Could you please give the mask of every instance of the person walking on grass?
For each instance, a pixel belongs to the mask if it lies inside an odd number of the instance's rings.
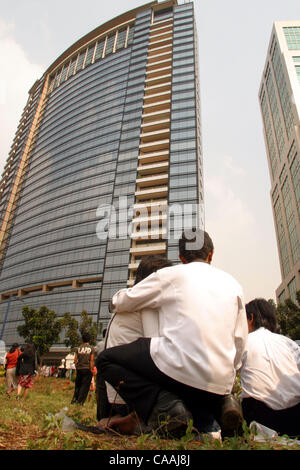
[[[16,375],[16,369],[18,358],[21,353],[19,349],[19,345],[18,343],[14,343],[7,354],[6,355],[5,367],[6,375],[6,392],[8,397],[10,397],[11,393],[17,389],[18,385],[18,379]]]
[[[92,373],[94,366],[94,355],[95,357],[94,347],[89,344],[90,340],[90,336],[87,332],[82,335],[82,344],[78,348],[75,354],[75,358],[74,358],[76,370],[76,374],[75,387],[73,398],[71,403],[77,403],[83,405],[88,395],[89,390],[92,378]]]
[[[37,359],[35,347],[33,344],[26,344],[21,348],[22,354],[18,358],[16,369],[16,374],[19,378],[18,382],[17,395],[16,400],[21,398],[23,388],[24,390],[23,398],[26,399],[28,395],[29,391],[33,386],[34,381],[35,371],[37,367]]]

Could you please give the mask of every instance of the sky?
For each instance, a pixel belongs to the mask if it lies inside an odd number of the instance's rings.
[[[278,253],[270,197],[270,181],[258,97],[259,88],[273,24],[277,20],[300,20],[299,0],[194,0],[199,43],[199,57],[205,206],[206,228],[213,240],[215,247],[213,265],[233,275],[242,285],[246,302],[258,297],[275,298],[275,291],[281,281]],[[0,0],[0,173],[2,173],[14,135],[31,87],[57,57],[77,40],[106,21],[124,12],[147,3],[147,0],[84,0],[52,0],[48,2],[44,0]]]

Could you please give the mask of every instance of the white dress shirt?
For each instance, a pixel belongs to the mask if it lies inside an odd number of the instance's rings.
[[[262,327],[249,334],[246,345],[246,349],[243,358],[241,371],[240,371],[242,391],[241,398],[246,398],[250,397],[263,402],[268,406],[275,410],[286,409],[296,405],[300,402],[300,348],[297,343],[282,335],[276,334]]]
[[[240,366],[248,331],[245,310],[243,304],[243,295],[242,288],[232,276],[204,262],[196,262],[164,268],[152,274],[132,288],[122,290],[113,295],[112,304],[117,313],[140,311],[145,308],[150,308],[158,312],[159,320],[159,337],[151,338],[150,353],[152,358],[157,367],[165,374],[182,383],[217,394],[226,394],[231,392],[235,377],[236,371]]]

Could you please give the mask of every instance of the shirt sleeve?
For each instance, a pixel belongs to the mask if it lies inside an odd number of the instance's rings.
[[[236,325],[235,324],[234,340],[236,349],[236,353],[234,363],[235,370],[237,371],[241,368],[243,355],[245,350],[248,333],[248,329],[247,318],[243,300],[242,296],[237,296],[238,311]]]
[[[131,288],[119,290],[113,297],[110,306],[112,312],[119,313],[140,311],[145,308],[157,309],[161,302],[164,289],[164,283],[156,272],[155,272],[139,283]]]

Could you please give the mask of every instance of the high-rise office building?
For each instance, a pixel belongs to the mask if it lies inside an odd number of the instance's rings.
[[[113,292],[133,284],[136,269],[142,257],[151,254],[164,254],[173,260],[177,259],[178,241],[174,235],[178,227],[178,214],[186,203],[190,219],[198,216],[202,201],[202,169],[196,27],[193,2],[178,5],[176,0],[160,2],[155,1],[125,13],[96,28],[67,49],[32,87],[13,142],[1,181],[0,228],[0,326],[3,338],[8,345],[18,340],[17,327],[22,320],[21,310],[24,304],[37,308],[44,305],[61,315],[66,311],[77,317],[84,309],[105,326],[109,319],[108,304]]]
[[[296,291],[300,289],[300,218],[300,173],[299,166],[300,144],[300,21],[280,21],[274,23],[260,89],[259,96],[263,121],[265,142],[267,151],[270,176],[271,180],[271,196],[280,262],[282,281],[276,292],[277,301],[283,302],[287,297],[296,300]]]

